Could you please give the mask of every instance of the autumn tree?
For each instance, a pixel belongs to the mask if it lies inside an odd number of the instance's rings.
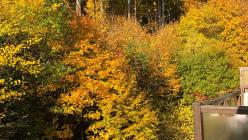
[[[211,1],[200,9],[194,9],[186,16],[191,22],[183,22],[187,24],[182,25],[190,27],[185,31],[189,32],[196,31],[201,34],[203,34],[206,38],[211,39],[215,39],[226,43],[221,47],[228,50],[227,52],[231,58],[231,62],[233,66],[237,67],[246,65],[246,55],[245,51],[246,47],[245,42],[246,34],[245,25],[247,19],[245,15],[247,11],[247,2],[238,0],[224,1],[218,0]]]
[[[193,139],[192,102],[218,96],[219,92],[235,88],[238,84],[238,76],[236,68],[247,65],[248,58],[247,53],[247,2],[239,0],[213,0],[209,1],[201,0],[75,0],[40,0],[36,1],[26,0],[0,0],[0,139],[130,139],[148,139],[189,140]]]
[[[143,93],[136,89],[137,86],[136,77],[134,73],[126,61],[125,56],[124,48],[110,43],[106,39],[107,32],[100,27],[101,23],[86,17],[84,17],[77,20],[73,23],[75,30],[75,37],[79,34],[77,42],[72,50],[64,60],[65,64],[76,70],[66,76],[66,80],[72,82],[70,90],[61,94],[52,110],[58,118],[54,123],[54,128],[49,135],[59,138],[85,138],[89,139],[132,138],[156,138],[156,127],[157,123],[156,114],[156,110],[153,111],[148,101]]]
[[[43,102],[48,99],[44,94],[51,92],[51,89],[46,89],[52,84],[56,84],[63,75],[63,64],[59,63],[58,55],[61,49],[61,45],[65,43],[59,39],[63,39],[68,32],[66,17],[62,1],[52,2],[40,0],[36,1],[24,1],[20,0],[16,1],[8,0],[0,0],[0,28],[0,80],[0,107],[1,131],[2,135],[6,139],[13,139],[17,137],[21,139],[29,138],[34,139],[41,135],[46,123],[45,119],[49,113],[48,102]],[[40,90],[42,88],[47,90]]]
[[[215,0],[207,3],[206,5],[199,9],[192,9],[182,20],[180,24],[180,36],[182,40],[182,47],[185,53],[182,52],[179,54],[187,56],[182,57],[182,66],[180,71],[182,72],[182,81],[185,81],[185,86],[190,87],[188,88],[192,93],[192,88],[196,87],[193,91],[200,93],[204,93],[205,95],[209,96],[213,95],[219,91],[237,87],[237,82],[238,76],[237,71],[232,71],[233,68],[237,69],[236,65],[241,66],[245,59],[240,58],[247,56],[243,53],[241,57],[240,51],[233,51],[238,48],[238,44],[235,48],[232,43],[227,41],[226,38],[232,38],[231,36],[226,34],[229,30],[229,25],[234,23],[230,21],[236,21],[237,15],[242,16],[242,13],[236,15],[230,13],[241,11],[245,11],[243,9],[242,2],[233,0],[233,1],[226,2],[219,0]],[[193,80],[193,79],[197,80],[196,76],[199,76],[198,82]],[[232,32],[236,32],[236,28],[233,28]],[[243,42],[242,40],[238,40],[237,42]],[[227,14],[229,11],[230,15],[228,17]],[[230,10],[236,7],[236,10]],[[222,9],[226,9],[225,13]],[[242,59],[236,59],[237,57]],[[208,84],[209,81],[212,84]],[[192,79],[187,79],[191,77]],[[194,82],[191,84],[189,83]]]
[[[222,45],[218,42],[213,41],[213,42],[200,37],[196,37],[196,35],[191,39],[187,39],[188,43],[184,44],[184,48],[179,52],[180,54],[179,66],[178,70],[180,74],[181,82],[185,94],[187,93],[194,94],[190,98],[196,97],[196,99],[200,100],[207,99],[203,97],[213,97],[217,96],[220,91],[223,91],[237,87],[237,76],[235,72],[230,65],[229,60],[225,51],[220,49]]]

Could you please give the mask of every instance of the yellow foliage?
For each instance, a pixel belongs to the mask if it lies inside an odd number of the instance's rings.
[[[88,16],[92,17],[96,20],[103,22],[105,18],[105,16],[106,16],[104,11],[105,9],[108,5],[109,4],[105,1],[101,0],[88,0],[86,3],[86,9],[85,9]]]
[[[203,6],[199,9],[193,9],[188,12],[186,16],[182,18],[180,26],[184,30],[180,30],[182,35],[186,35],[194,34],[197,32],[207,38],[214,39],[218,40],[223,42],[222,46],[226,49],[232,61],[231,62],[234,67],[246,66],[248,61],[247,56],[247,32],[246,24],[248,19],[247,17],[248,9],[248,5],[247,1],[235,0],[210,0],[207,4]]]
[[[103,116],[103,120],[97,122],[89,127],[87,131],[89,132],[93,132],[98,135],[89,136],[89,139],[107,139],[111,138],[116,139],[126,139],[131,137],[135,139],[156,139],[156,128],[157,116],[156,111],[151,109],[148,102],[144,100],[144,93],[143,95],[139,93],[139,95],[136,93],[132,93],[131,91],[127,91],[121,95],[112,96],[112,98],[107,100],[102,100],[100,104],[101,108],[101,115]],[[131,90],[133,88],[129,87]]]
[[[9,92],[4,89],[1,89],[0,92],[1,92],[0,99],[0,103],[2,103],[13,100],[17,100],[20,99],[23,94],[24,93],[20,93],[12,91]]]

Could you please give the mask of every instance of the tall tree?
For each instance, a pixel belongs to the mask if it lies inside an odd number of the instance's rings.
[[[130,21],[131,17],[131,0],[127,0],[128,4],[127,2],[128,8],[128,12],[127,10],[128,14],[128,18]]]
[[[162,7],[161,12],[162,14],[161,13],[162,23],[162,27],[164,25],[165,19],[165,0],[162,0],[161,5]]]
[[[137,0],[134,0],[134,19],[136,23],[137,20]]]
[[[76,13],[79,17],[80,15],[81,17],[82,13],[81,0],[76,0]]]

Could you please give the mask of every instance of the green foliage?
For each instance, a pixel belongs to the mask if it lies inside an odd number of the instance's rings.
[[[203,96],[208,97],[212,97],[217,96],[220,91],[236,88],[238,84],[238,76],[237,71],[233,70],[231,63],[232,59],[228,56],[228,52],[224,50],[225,44],[222,39],[222,33],[224,29],[223,24],[224,21],[220,15],[220,14],[213,5],[208,5],[200,9],[194,9],[188,13],[188,15],[182,19],[179,29],[179,36],[181,39],[180,47],[178,52],[179,56],[179,65],[178,70],[180,74],[182,87],[184,92],[194,94],[199,99],[204,99]]]
[[[217,95],[221,91],[231,89],[237,87],[237,77],[234,71],[230,69],[230,67],[226,53],[221,49],[217,47],[219,47],[217,42],[212,43],[204,42],[201,43],[201,40],[195,36],[194,39],[188,41],[184,48],[179,52],[180,58],[178,70],[180,74],[182,87],[185,93],[192,93],[197,96],[201,96],[201,95],[209,97],[213,97]],[[189,47],[192,45],[193,47]]]

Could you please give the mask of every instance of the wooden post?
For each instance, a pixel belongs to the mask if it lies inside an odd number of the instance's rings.
[[[243,105],[243,96],[244,92],[243,81],[243,69],[241,66],[240,71],[240,83],[241,95],[240,99],[241,97],[241,105]]]
[[[193,107],[194,123],[194,139],[197,140],[204,140],[203,125],[203,115],[202,115],[200,103],[196,102],[197,103],[193,103]]]
[[[247,88],[248,90],[248,81],[247,77],[248,67],[240,67],[240,82],[241,96],[241,106],[245,105],[244,104],[244,94],[246,91]]]
[[[237,106],[241,106],[241,95],[240,95],[236,97],[237,105]]]

